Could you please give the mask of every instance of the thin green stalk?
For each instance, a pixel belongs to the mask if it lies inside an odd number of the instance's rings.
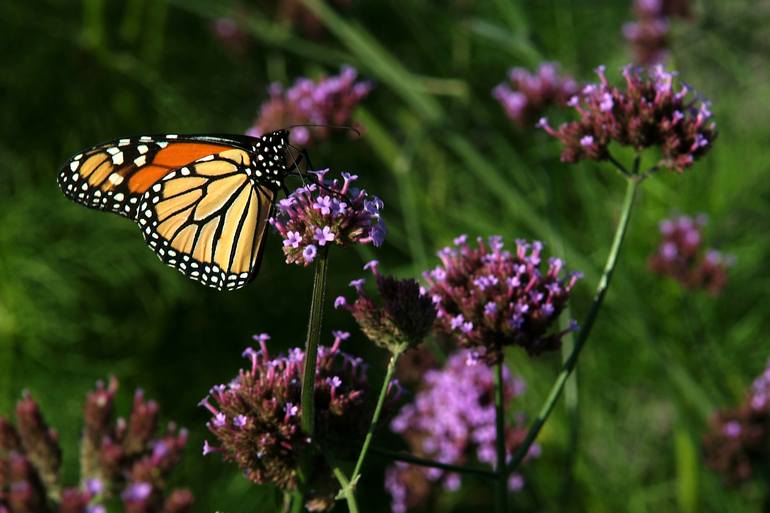
[[[509,472],[515,470],[525,457],[552,411],[569,377],[577,364],[579,355],[590,333],[594,323],[603,303],[604,298],[617,262],[620,251],[629,222],[631,213],[638,188],[642,180],[638,175],[639,159],[634,162],[634,171],[628,179],[621,215],[604,269],[597,286],[591,306],[581,329],[576,338],[573,351],[562,365],[562,369],[551,389],[537,417],[532,424],[526,438],[516,451],[508,467]]]
[[[496,364],[495,381],[495,402],[496,436],[497,462],[496,469],[497,475],[495,509],[496,513],[507,513],[507,480],[508,472],[506,468],[505,422],[504,401],[503,363],[502,359]]]
[[[301,425],[303,432],[313,437],[315,414],[314,409],[314,394],[317,354],[323,314],[323,306],[325,301],[328,263],[328,247],[319,251],[318,258],[316,262],[308,327],[305,351],[303,377],[301,393]]]
[[[573,470],[577,458],[580,424],[579,401],[578,372],[575,368],[567,380],[564,392],[564,404],[568,420],[569,429],[568,440],[568,459],[564,467],[564,476],[560,492],[563,499],[567,500],[571,496],[573,481]],[[575,345],[575,337],[569,337],[562,343],[562,362],[566,362],[574,349]],[[569,309],[565,309],[565,312],[569,318]]]
[[[358,513],[358,508],[353,490],[348,479],[339,467],[334,467],[333,472],[341,487],[341,492],[345,499],[350,513]]]
[[[385,376],[381,388],[378,399],[369,428],[353,471],[351,481],[355,484],[358,478],[376,429],[391,380],[395,371],[397,361],[400,355],[399,353],[394,353],[390,357]]]
[[[304,495],[299,486],[291,495],[291,506],[290,513],[302,513],[304,509]]]
[[[497,479],[497,473],[490,470],[447,464],[424,458],[421,458],[404,452],[392,451],[384,448],[372,447],[369,452],[391,459],[395,461],[399,461],[425,467],[436,468],[448,471],[477,476],[492,479]]]

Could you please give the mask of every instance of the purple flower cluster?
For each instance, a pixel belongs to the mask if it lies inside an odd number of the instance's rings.
[[[576,81],[567,75],[560,75],[558,64],[549,62],[545,62],[540,65],[535,73],[531,73],[525,69],[517,67],[510,70],[508,76],[510,83],[501,83],[493,89],[492,96],[500,102],[509,118],[520,127],[530,127],[538,118],[542,116],[547,108],[554,105],[562,105],[578,91],[578,85]]]
[[[217,440],[217,446],[205,442],[203,454],[220,453],[225,460],[236,463],[250,480],[257,484],[270,483],[285,491],[295,490],[298,484],[297,471],[301,457],[309,457],[310,441],[301,429],[301,386],[304,352],[299,348],[290,349],[286,356],[270,357],[267,347],[268,334],[254,336],[261,349],[246,348],[243,355],[251,364],[226,385],[215,385],[200,404],[212,413],[212,418],[206,425]],[[371,411],[366,402],[368,390],[366,366],[362,361],[339,350],[340,343],[350,335],[344,332],[336,332],[332,347],[319,346],[315,387],[316,421],[316,440],[342,459],[347,458],[364,436]],[[308,507],[316,511],[331,508],[338,489],[321,455],[313,455],[313,473],[309,478]]]
[[[60,481],[61,452],[56,434],[47,426],[36,402],[26,393],[16,405],[16,427],[0,416],[0,511],[12,513],[47,513],[52,502],[60,513],[105,513],[104,501],[119,494],[125,513],[185,513],[191,509],[193,498],[189,490],[177,489],[165,494],[166,480],[180,459],[187,435],[184,430],[177,431],[172,425],[162,436],[155,437],[158,409],[154,401],[145,401],[140,391],[135,396],[133,410],[128,420],[113,420],[113,401],[118,382],[113,378],[107,388],[101,383],[87,395],[84,410],[84,426],[81,443],[80,487],[61,488]]]
[[[723,256],[717,250],[710,248],[704,248],[701,231],[707,222],[706,216],[700,215],[695,218],[684,216],[665,220],[660,223],[661,243],[656,252],[650,257],[649,262],[650,267],[655,273],[670,277],[690,289],[704,289],[714,295],[718,294],[727,283],[727,271],[732,262],[732,258]]]
[[[468,351],[460,351],[449,358],[443,369],[428,371],[412,403],[404,406],[391,423],[392,431],[401,434],[414,454],[448,464],[462,464],[474,460],[496,466],[496,440],[495,407],[493,400],[494,372],[488,366],[476,364],[473,355]],[[439,483],[448,491],[457,490],[461,485],[461,475],[434,468],[413,467],[399,463],[392,466],[386,471],[385,484],[392,497],[392,512],[401,513],[424,502],[434,484]],[[524,391],[524,383],[504,368],[503,383],[506,409],[510,411],[515,401]],[[527,435],[523,417],[518,415],[518,421],[507,428],[505,440],[509,458]],[[523,476],[515,472],[509,478],[509,489],[518,491],[523,485]],[[527,457],[536,457],[540,451],[539,446],[533,445]]]
[[[552,332],[551,328],[566,305],[575,284],[580,277],[579,273],[573,273],[561,278],[564,261],[552,257],[544,267],[541,255],[543,243],[517,240],[515,253],[504,250],[502,237],[492,235],[486,243],[482,238],[477,239],[478,248],[470,246],[465,235],[455,238],[454,247],[447,247],[438,252],[441,264],[424,275],[429,287],[429,291],[438,310],[438,327],[464,347],[470,348],[490,364],[501,360],[503,348],[509,345],[519,345],[532,354],[559,348],[561,337],[567,332]]]
[[[270,222],[283,238],[283,249],[287,263],[297,263],[306,266],[314,261],[319,252],[333,245],[345,246],[353,244],[372,244],[378,247],[383,243],[386,233],[386,229],[380,213],[384,205],[378,197],[367,194],[365,190],[350,186],[359,177],[346,173],[342,173],[342,182],[336,179],[328,180],[324,177],[328,170],[310,172],[316,176],[316,182],[298,188],[286,198],[279,201],[276,214],[270,218]]]
[[[269,88],[270,99],[262,105],[258,117],[246,134],[258,137],[275,130],[292,126],[305,124],[346,126],[350,123],[353,110],[372,90],[373,84],[367,81],[357,81],[357,71],[351,67],[343,67],[339,75],[325,77],[316,81],[301,77],[287,91],[278,83],[272,84]],[[298,127],[292,128],[290,139],[292,143],[301,146],[307,146],[329,138],[330,128],[321,126],[315,127]]]
[[[406,349],[416,347],[427,335],[431,329],[436,317],[436,310],[430,297],[414,279],[399,280],[391,276],[381,274],[378,269],[378,261],[372,261],[363,266],[373,273],[379,294],[381,306],[364,292],[364,279],[353,280],[350,284],[356,291],[358,297],[350,304],[344,296],[339,296],[334,303],[335,308],[343,308],[350,312],[366,336],[376,344],[395,354],[400,354]]]
[[[686,18],[690,16],[689,0],[636,0],[633,5],[637,20],[624,24],[622,31],[624,36],[630,45],[637,64],[644,66],[659,64],[666,60],[668,52],[669,16]]]
[[[604,160],[610,157],[608,147],[613,142],[634,148],[638,151],[653,147],[658,147],[662,156],[656,166],[682,172],[710,149],[717,134],[709,107],[709,102],[690,97],[691,89],[685,85],[674,87],[675,73],[666,71],[659,65],[646,71],[628,66],[623,69],[626,85],[625,90],[608,84],[603,67],[596,69],[601,82],[585,86],[580,93],[569,100],[568,104],[576,110],[579,116],[579,120],[562,124],[556,130],[550,127],[546,119],[542,118],[538,124],[550,135],[560,140],[563,145],[561,161],[573,163],[583,159]]]
[[[740,406],[719,411],[712,417],[709,431],[703,438],[704,459],[707,466],[722,475],[727,483],[736,484],[749,480],[760,471],[766,472],[767,462],[770,458],[770,447],[767,442],[770,437],[770,361],[762,373],[754,382]]]

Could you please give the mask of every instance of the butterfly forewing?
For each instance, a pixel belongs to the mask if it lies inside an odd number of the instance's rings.
[[[88,207],[115,212],[135,220],[141,229],[145,240],[163,262],[177,269],[190,278],[213,288],[230,290],[242,287],[256,275],[261,257],[270,213],[277,190],[282,187],[287,170],[288,131],[281,130],[256,138],[240,136],[148,136],[122,139],[94,147],[74,157],[64,166],[59,175],[59,184],[66,196]]]
[[[233,146],[226,141],[217,137],[193,136],[172,135],[146,136],[120,139],[94,147],[72,158],[59,172],[58,183],[67,197],[90,208],[115,212],[131,219],[135,218],[137,207],[142,194],[170,171],[207,155],[227,150]]]

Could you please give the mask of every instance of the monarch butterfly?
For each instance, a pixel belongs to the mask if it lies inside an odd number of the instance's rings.
[[[254,278],[259,268],[269,216],[278,190],[284,188],[284,179],[299,160],[289,163],[289,130],[278,130],[260,137],[236,135],[168,135],[125,138],[94,146],[71,158],[62,168],[58,177],[59,186],[67,197],[87,207],[116,213],[135,221],[141,229],[145,241],[164,263],[178,270],[188,277],[212,288],[234,290],[242,287]]]

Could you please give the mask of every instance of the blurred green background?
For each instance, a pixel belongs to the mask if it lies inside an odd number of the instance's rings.
[[[284,265],[277,236],[271,234],[259,279],[244,290],[227,294],[208,290],[160,264],[128,220],[86,209],[65,199],[55,184],[59,165],[83,147],[120,136],[147,133],[245,132],[272,82],[336,72],[342,64],[351,64],[377,85],[355,116],[367,130],[359,141],[341,136],[312,150],[315,165],[357,172],[368,190],[383,196],[390,234],[381,252],[332,252],[329,294],[343,293],[363,262],[376,254],[386,271],[412,276],[434,264],[434,252],[458,233],[536,238],[586,276],[575,295],[572,316],[582,319],[610,242],[624,185],[607,166],[589,163],[569,167],[558,162],[558,145],[539,131],[515,129],[489,92],[513,65],[533,68],[543,60],[556,60],[579,80],[593,80],[592,68],[603,63],[613,78],[631,56],[619,29],[632,15],[630,2],[610,0],[351,1],[334,11],[318,0],[306,0],[319,17],[315,31],[285,22],[268,2],[62,0],[0,3],[2,61],[0,135],[0,414],[9,415],[22,388],[30,389],[63,439],[66,475],[75,480],[82,398],[94,381],[114,372],[121,380],[120,404],[126,412],[135,386],[160,402],[163,415],[191,429],[191,441],[177,481],[190,485],[197,497],[196,511],[271,511],[272,493],[249,484],[233,466],[199,454],[208,415],[195,405],[211,386],[235,375],[251,333],[271,332],[275,349],[302,343],[313,270]],[[695,1],[693,19],[673,22],[671,65],[712,102],[721,135],[712,152],[681,176],[665,171],[644,184],[622,259],[602,314],[579,366],[580,426],[577,453],[571,449],[565,411],[560,407],[541,435],[544,456],[526,466],[527,488],[513,498],[515,511],[760,512],[764,490],[756,482],[733,491],[702,466],[699,443],[713,409],[737,403],[766,360],[770,283],[761,266],[770,258],[769,171],[770,107],[770,2]],[[738,258],[721,297],[681,291],[677,284],[651,276],[645,262],[658,243],[657,222],[673,213],[708,213],[707,242]],[[557,353],[534,360],[514,350],[507,361],[530,385],[520,407],[532,415],[545,396],[561,359]],[[346,315],[329,309],[325,332],[338,328],[353,331],[346,350],[367,357],[376,383],[386,357],[363,339]],[[365,512],[388,511],[382,487],[383,460],[371,458],[360,502]],[[488,490],[468,477],[465,491],[445,498],[446,511],[470,511],[490,497]],[[241,51],[221,44],[210,27],[215,18],[233,15],[246,34]]]

